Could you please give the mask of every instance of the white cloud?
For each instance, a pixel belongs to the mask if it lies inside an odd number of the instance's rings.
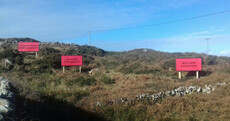
[[[217,53],[217,55],[222,56],[230,56],[230,50],[225,50],[223,51],[219,52],[221,53]]]

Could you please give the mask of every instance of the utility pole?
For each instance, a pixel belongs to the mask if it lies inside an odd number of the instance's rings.
[[[209,42],[210,38],[205,38],[207,41],[207,56],[209,53]]]
[[[89,35],[89,46],[91,46],[90,34],[90,31],[88,31]]]

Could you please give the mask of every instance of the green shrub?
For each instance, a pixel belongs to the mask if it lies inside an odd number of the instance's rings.
[[[168,70],[170,68],[175,68],[175,66],[176,60],[174,59],[167,61],[163,63],[162,68],[166,70]]]
[[[68,80],[65,84],[69,86],[74,86],[72,85],[79,84],[81,86],[89,86],[95,84],[97,80],[93,77],[85,77],[85,78],[81,76],[82,77],[78,77],[74,79],[70,80]]]
[[[70,55],[84,55],[99,56],[104,56],[107,52],[101,49],[94,47],[85,45],[83,46],[79,46],[76,48],[71,48],[66,51],[65,54]]]
[[[42,55],[47,55],[56,54],[60,54],[61,52],[60,51],[50,47],[42,47],[44,48],[40,49],[39,54]]]
[[[7,48],[9,49],[5,49],[1,54],[0,52],[0,59],[4,59],[5,58],[9,59],[13,64],[17,55],[14,53],[12,48]]]
[[[104,65],[107,69],[116,69],[114,68],[118,67],[119,63],[120,65],[119,61],[113,60],[101,59],[100,63],[102,64],[100,65]]]
[[[91,56],[84,55],[83,58],[83,63],[87,65],[93,62],[95,59]]]
[[[213,56],[209,55],[205,60],[205,64],[208,65],[214,65],[218,64],[217,57],[218,56]]]
[[[51,54],[53,55],[44,56],[44,58],[39,60],[35,61],[32,66],[34,67],[38,67],[39,68],[34,68],[31,70],[35,73],[52,73],[52,69],[60,69],[61,67],[61,55],[59,54]]]
[[[53,72],[51,68],[49,66],[45,65],[40,65],[42,66],[38,66],[40,67],[36,69],[32,69],[31,72],[35,74],[40,74],[45,73],[52,74]]]
[[[20,55],[18,55],[15,59],[15,63],[19,65],[22,65],[23,63],[23,57]]]
[[[135,71],[135,74],[154,74],[160,72],[160,70],[158,69],[143,69]]]
[[[95,84],[97,80],[93,77],[89,77],[91,78],[86,78],[85,80],[80,82],[80,85],[83,86],[87,86]]]
[[[45,56],[45,58],[43,60],[43,64],[47,65],[52,68],[59,69],[61,68],[61,55],[59,54],[52,54],[54,55]]]
[[[102,80],[100,81],[106,84],[114,84],[115,83],[115,79],[112,78],[107,76],[103,75],[100,80]]]
[[[127,74],[134,73],[135,73],[135,72],[139,67],[140,69],[140,64],[134,63],[135,64],[124,65],[120,70],[120,72]]]

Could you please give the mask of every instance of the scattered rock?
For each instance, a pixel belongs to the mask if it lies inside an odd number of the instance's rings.
[[[89,71],[88,72],[89,74],[93,74],[97,71],[99,71],[99,69],[97,67],[96,69],[92,69]]]
[[[101,107],[101,103],[98,101],[97,100],[96,106]]]

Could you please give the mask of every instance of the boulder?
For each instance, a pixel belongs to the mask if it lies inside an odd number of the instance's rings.
[[[1,82],[0,89],[10,89],[10,86],[9,81],[6,80],[2,80]]]
[[[0,113],[3,114],[8,114],[10,111],[11,110],[7,107],[3,105],[0,105]]]
[[[200,87],[198,87],[197,91],[198,93],[202,92],[202,88]]]
[[[11,92],[9,90],[5,89],[0,89],[0,98],[6,98]]]
[[[170,91],[166,91],[165,93],[166,97],[170,96],[171,92]]]
[[[6,99],[0,99],[0,113],[3,114],[9,114],[12,110],[13,112],[13,107],[10,101]]]

